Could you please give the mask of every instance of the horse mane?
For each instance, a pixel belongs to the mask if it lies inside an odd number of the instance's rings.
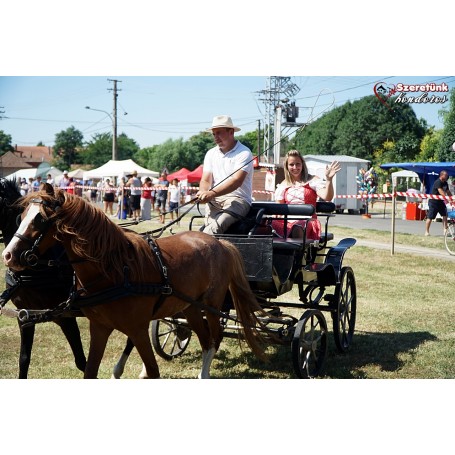
[[[65,235],[69,235],[72,249],[80,258],[89,260],[98,264],[104,276],[115,282],[122,282],[125,276],[124,267],[128,267],[130,280],[145,282],[150,274],[153,263],[150,248],[146,240],[140,235],[132,231],[126,231],[111,221],[102,210],[79,196],[71,194],[56,188],[53,195],[44,190],[29,194],[24,198],[23,205],[27,206],[32,199],[39,198],[46,204],[41,204],[41,213],[44,219],[53,220],[56,229],[55,238],[61,241]],[[53,212],[49,214],[49,206],[56,208]]]
[[[11,205],[21,198],[20,189],[18,183],[15,178],[11,179],[0,178],[0,197],[4,200],[6,205]]]

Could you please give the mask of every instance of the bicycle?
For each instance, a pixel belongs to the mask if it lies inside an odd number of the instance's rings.
[[[445,246],[447,250],[450,255],[455,255],[455,210],[453,210],[448,212],[448,226],[447,228],[444,236]]]

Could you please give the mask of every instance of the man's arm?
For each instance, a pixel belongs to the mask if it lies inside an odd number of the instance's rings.
[[[228,194],[232,192],[241,186],[247,176],[247,172],[240,169],[227,179],[215,187],[216,188],[211,189],[211,173],[208,178],[204,179],[204,173],[201,180],[200,185],[200,189],[197,195],[202,202],[208,202],[214,198],[220,196]]]

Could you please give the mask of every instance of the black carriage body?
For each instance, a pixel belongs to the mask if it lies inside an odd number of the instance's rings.
[[[327,243],[334,238],[328,231],[329,219],[334,216],[335,207],[334,203],[319,202],[316,207],[309,205],[292,205],[269,202],[254,202],[248,215],[232,225],[226,233],[215,237],[232,242],[241,253],[245,267],[245,272],[251,288],[261,306],[269,315],[263,319],[267,329],[282,340],[291,343],[294,370],[297,376],[303,378],[315,377],[321,374],[327,352],[327,324],[323,312],[331,313],[336,347],[341,352],[345,352],[350,347],[354,331],[356,314],[356,288],[354,275],[352,269],[343,265],[343,259],[346,251],[356,243],[355,239],[349,238],[343,239],[335,246],[328,248]],[[311,220],[315,212],[320,219],[326,219],[320,240],[306,240],[306,227],[302,229],[303,238],[290,237],[286,222],[297,219]],[[298,286],[299,302],[276,302],[276,298],[292,290],[294,285]],[[272,220],[277,217],[285,220],[284,237],[279,237],[272,227]],[[239,325],[223,321],[225,336],[238,336]],[[300,319],[285,312],[285,308],[303,309]],[[173,320],[165,322],[176,328],[181,324]],[[193,217],[189,225],[192,230],[193,219],[202,217]],[[177,341],[183,343],[182,339],[177,337]],[[178,350],[178,356],[183,351]]]

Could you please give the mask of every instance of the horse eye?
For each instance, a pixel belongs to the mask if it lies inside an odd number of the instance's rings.
[[[18,215],[16,218],[16,223],[17,227],[19,227],[21,223],[22,219],[21,221],[21,215]]]
[[[44,219],[41,214],[37,214],[33,221],[33,224],[36,229],[41,229],[43,225],[44,225],[46,221]]]

